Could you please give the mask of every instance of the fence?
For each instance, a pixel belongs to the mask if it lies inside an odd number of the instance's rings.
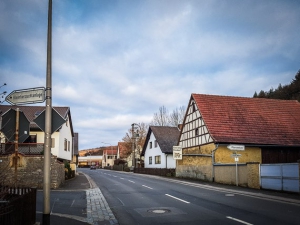
[[[299,175],[300,171],[299,167],[299,163],[287,163],[285,164],[262,164],[260,165],[260,169],[261,173],[260,174],[261,187],[264,189],[278,190],[292,192],[300,193]]]
[[[27,155],[39,155],[43,153],[44,148],[44,144],[42,143],[18,143],[18,152]],[[11,154],[15,152],[15,144],[11,143],[5,143],[7,144],[2,143],[0,146],[0,154],[5,155]]]
[[[176,172],[176,170],[174,169],[158,168],[134,168],[134,173],[147,174],[153,175],[166,176],[175,176]]]
[[[31,225],[35,224],[36,220],[36,188],[20,188],[4,187],[0,187],[0,225]]]

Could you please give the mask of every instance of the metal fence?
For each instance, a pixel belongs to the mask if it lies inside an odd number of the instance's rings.
[[[264,189],[268,189],[285,191],[292,192],[300,193],[299,176],[299,164],[297,163],[288,163],[286,164],[261,164],[260,169],[260,177],[261,187]]]
[[[18,146],[18,152],[27,155],[38,155],[43,153],[44,148],[44,144],[42,143],[19,143]],[[13,143],[2,143],[0,146],[0,155],[6,155],[11,154],[15,152],[15,144]]]
[[[36,220],[36,188],[20,188],[4,187],[0,187],[0,225],[31,225],[35,224]]]

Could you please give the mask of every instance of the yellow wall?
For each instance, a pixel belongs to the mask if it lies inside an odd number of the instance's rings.
[[[206,144],[208,145],[194,147],[192,148],[183,149],[183,156],[182,160],[177,160],[176,171],[176,177],[185,177],[206,180],[212,181],[215,178],[217,182],[230,184],[235,183],[235,173],[226,173],[231,175],[225,179],[224,172],[224,167],[220,167],[214,166],[214,171],[212,164],[212,158],[211,156],[214,149],[215,151],[216,145],[214,144]],[[215,152],[215,164],[225,164],[229,166],[227,169],[235,171],[235,158],[231,156],[235,152],[228,149],[227,150],[227,146],[218,146],[218,148]],[[248,185],[253,188],[257,188],[257,180],[259,180],[259,171],[256,171],[256,168],[251,170],[247,171],[248,165],[243,167],[239,166],[240,173],[239,177],[240,185],[246,186]],[[243,164],[255,162],[257,163],[261,163],[261,149],[256,147],[246,147],[244,151],[237,151],[236,153],[241,155],[239,158],[238,164]],[[207,156],[197,155],[199,156],[188,156],[184,154],[203,154]],[[232,169],[230,166],[231,163]]]
[[[245,147],[245,150],[243,151],[237,151],[236,150],[237,154],[242,154],[240,155],[238,163],[257,162],[261,163],[262,159],[261,158],[261,149],[257,147]],[[219,146],[218,149],[215,154],[215,163],[220,163],[224,164],[229,163],[235,163],[235,158],[230,156],[235,152],[228,149],[227,150],[227,146]]]

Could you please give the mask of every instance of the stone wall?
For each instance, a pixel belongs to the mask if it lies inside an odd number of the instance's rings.
[[[10,155],[0,156],[0,179],[1,185],[15,186],[22,187],[30,187],[43,188],[43,174],[44,156],[42,155],[30,156],[26,155],[18,154],[17,159],[17,166],[15,166],[15,154]],[[64,182],[65,178],[64,164],[58,161],[56,157],[52,155],[51,160],[51,188],[56,189]]]

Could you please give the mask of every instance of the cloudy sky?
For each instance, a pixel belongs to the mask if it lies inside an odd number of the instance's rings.
[[[79,133],[79,149],[93,148],[109,144],[116,145],[125,135],[132,123],[149,123],[160,106],[165,106],[170,112],[177,107],[187,106],[191,93],[252,97],[255,91],[268,90],[291,82],[300,67],[300,2],[296,0],[285,1],[279,0],[229,0],[225,1],[215,0],[65,0],[53,0],[53,48],[52,64],[53,106],[70,106],[74,130]],[[7,83],[0,91],[10,92],[14,90],[46,86],[46,64],[48,0],[0,0],[0,84]]]

